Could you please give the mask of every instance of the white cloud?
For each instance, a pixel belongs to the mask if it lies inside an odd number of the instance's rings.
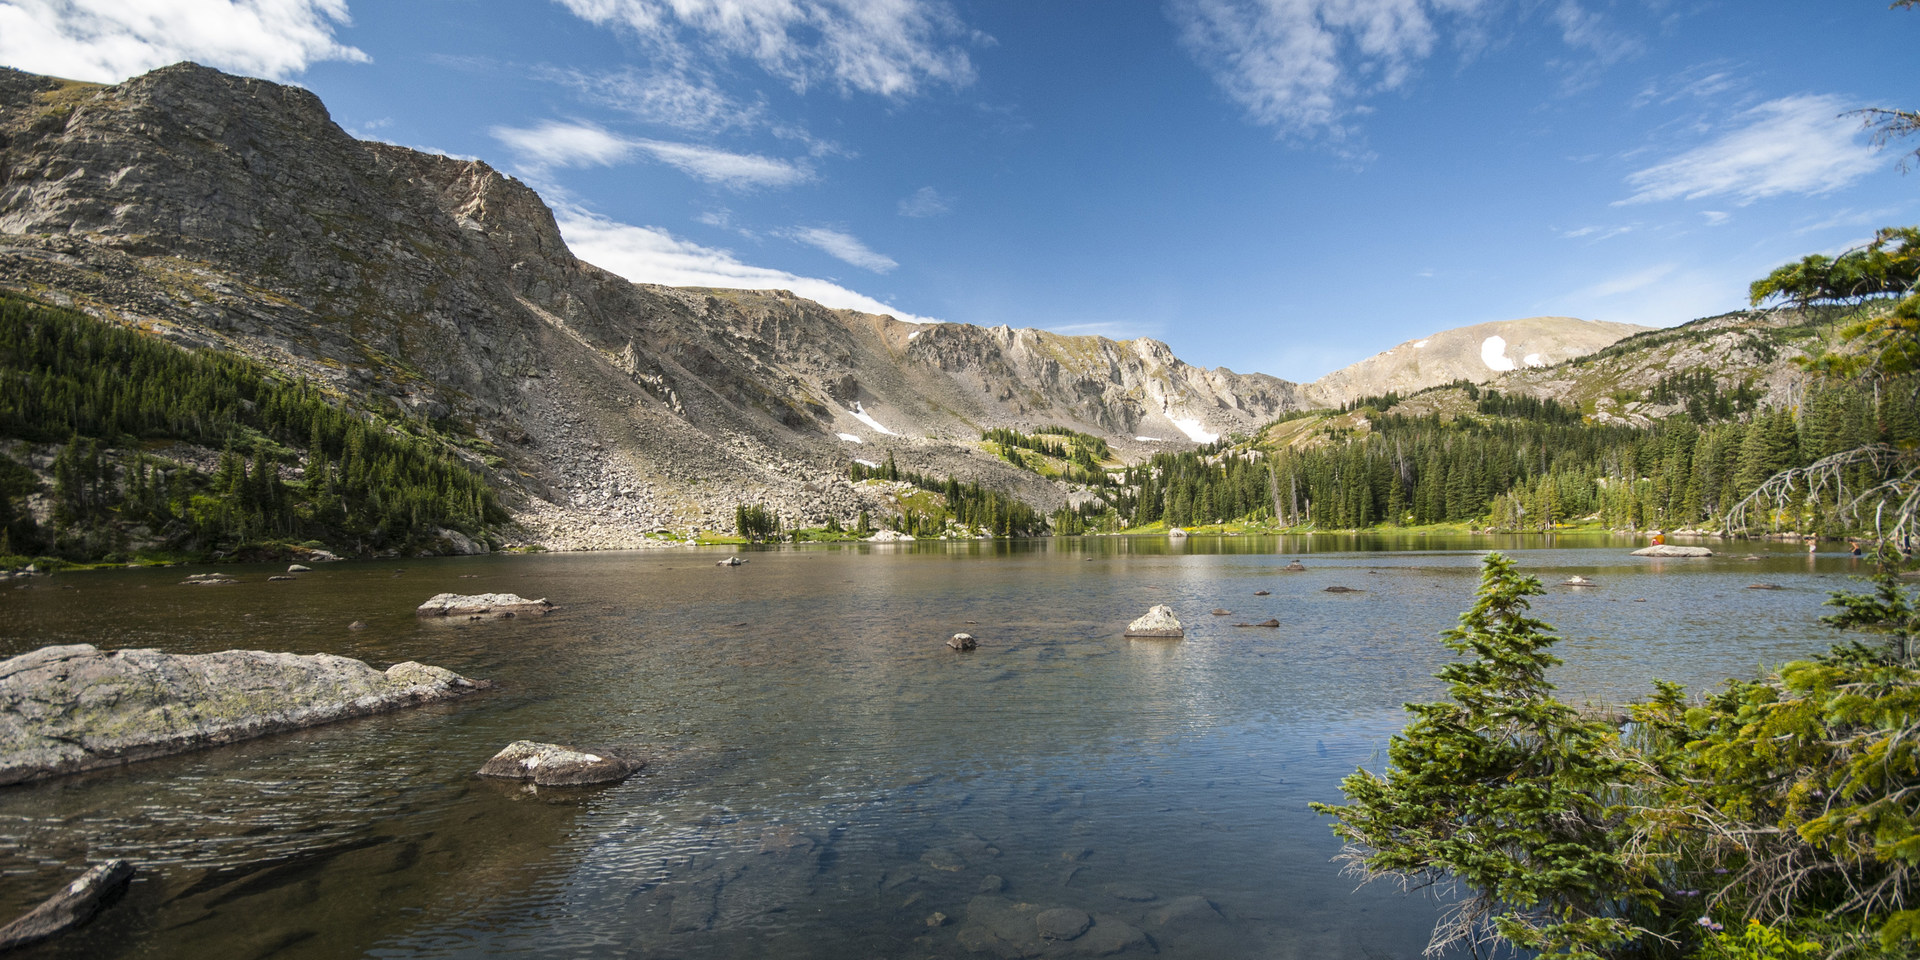
[[[670,285],[754,289],[785,289],[830,307],[888,315],[913,323],[936,323],[941,321],[900,311],[883,302],[828,281],[742,263],[729,251],[706,247],[674,237],[663,229],[625,224],[586,211],[564,207],[556,211],[559,227],[574,255],[636,282]]]
[[[547,121],[534,128],[495,127],[490,131],[494,138],[507,146],[525,163],[540,167],[568,167],[609,166],[626,162],[634,152],[633,142],[592,124]]]
[[[781,235],[795,241],[814,247],[843,262],[875,272],[884,274],[896,268],[899,264],[891,258],[870,249],[859,239],[845,232],[822,227],[806,227],[785,231]]]
[[[1615,205],[1667,200],[1727,197],[1740,205],[1783,194],[1821,195],[1843,187],[1883,165],[1875,149],[1864,140],[1857,119],[1840,115],[1851,106],[1836,96],[1799,95],[1768,101],[1738,115],[1738,127],[1667,161],[1631,174],[1626,180],[1638,192]]]
[[[1708,226],[1715,226],[1725,222],[1731,218],[1731,214],[1725,211],[1705,210],[1701,212]]]
[[[670,59],[685,61],[689,41],[722,54],[744,57],[801,91],[817,83],[832,81],[842,88],[895,97],[912,95],[927,81],[964,87],[975,77],[966,50],[949,42],[955,38],[972,38],[944,3],[931,0],[556,0],[577,16],[597,25],[625,27],[660,49]]]
[[[622,136],[589,123],[546,121],[533,128],[493,127],[491,135],[514,151],[521,162],[537,172],[554,167],[612,166],[629,161],[636,155],[646,155],[701,180],[737,189],[788,186],[813,179],[812,170],[803,164],[754,154],[740,154],[700,145]]]
[[[1343,118],[1359,110],[1358,98],[1404,85],[1417,63],[1430,55],[1438,38],[1433,15],[1472,12],[1480,0],[1170,0],[1169,11],[1190,54],[1208,70],[1227,95],[1246,110],[1249,120],[1293,133],[1344,135]]]
[[[911,195],[900,200],[898,204],[898,211],[901,216],[917,218],[925,218],[938,216],[951,211],[951,199],[942,195],[931,186],[921,188]]]
[[[329,60],[369,62],[366,53],[335,40],[334,29],[350,24],[345,0],[0,0],[0,62],[26,71],[110,84],[185,59],[231,71],[278,80],[305,70],[313,62]]]
[[[813,175],[809,168],[801,164],[754,154],[738,154],[699,145],[639,139],[631,142],[639,149],[695,178],[738,189],[765,186],[787,186],[811,180]]]

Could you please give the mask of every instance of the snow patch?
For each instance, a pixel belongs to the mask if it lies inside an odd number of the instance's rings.
[[[865,412],[861,403],[854,402],[851,412],[854,417],[874,430],[884,435],[899,436],[896,432],[887,428]]]
[[[846,433],[838,433],[837,435],[841,440],[857,444],[861,444],[865,442],[859,437],[855,435]]]
[[[1532,367],[1543,367],[1548,365],[1545,360],[1539,353],[1532,353],[1525,356],[1522,361],[1525,366]]]
[[[919,330],[910,332],[907,339],[911,341],[921,335],[925,331]]]
[[[1219,439],[1219,434],[1207,432],[1199,421],[1195,419],[1172,419],[1172,423],[1195,442],[1203,444],[1212,443]]]
[[[859,458],[855,458],[853,462],[871,469],[877,469],[881,467],[881,464],[868,460]]]
[[[1484,364],[1490,369],[1496,371],[1511,371],[1517,368],[1513,360],[1505,356],[1506,342],[1502,336],[1494,335],[1487,338],[1482,342],[1481,355]]]
[[[1161,438],[1146,436],[1137,436],[1133,439],[1140,442],[1164,442]]]
[[[1412,344],[1413,348],[1416,349],[1424,348],[1428,344],[1429,340],[1423,339]]]

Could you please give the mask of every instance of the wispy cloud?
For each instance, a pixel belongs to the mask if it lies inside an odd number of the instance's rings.
[[[872,250],[857,238],[845,232],[823,227],[803,227],[781,232],[781,236],[816,248],[835,258],[854,266],[884,274],[896,268],[899,263],[890,257]]]
[[[1671,276],[1680,266],[1676,263],[1663,263],[1608,279],[1575,292],[1574,297],[1580,299],[1604,299],[1644,290]]]
[[[1587,239],[1591,242],[1597,242],[1628,233],[1633,230],[1633,226],[1620,226],[1606,227],[1591,225],[1560,232],[1560,236],[1564,239]]]
[[[916,218],[926,218],[938,216],[950,212],[952,205],[951,199],[942,195],[931,186],[925,186],[899,201],[897,210],[901,216]]]
[[[859,4],[837,0],[555,0],[576,15],[596,25],[621,27],[657,47],[668,59],[686,62],[691,48],[704,48],[722,55],[744,57],[801,91],[819,83],[832,83],[844,89],[901,98],[913,94],[929,82],[963,87],[974,79],[973,66],[961,42],[985,42],[987,38],[969,32],[945,4],[934,0],[884,0]]]
[[[830,307],[890,315],[907,322],[935,323],[940,321],[903,312],[879,300],[829,281],[743,263],[731,252],[684,241],[659,228],[625,224],[581,209],[564,207],[556,211],[559,227],[570,248],[578,257],[636,282],[670,285],[755,289],[785,289]]]
[[[337,41],[334,30],[350,24],[345,0],[6,0],[0,3],[0,62],[27,71],[74,79],[112,83],[184,59],[235,72],[277,80],[302,72],[313,62],[332,60],[369,62],[367,53]]]
[[[691,131],[714,132],[731,128],[750,128],[764,122],[766,110],[763,104],[742,102],[725,92],[710,78],[684,72],[664,71],[647,72],[629,68],[617,71],[589,73],[574,69],[542,69],[537,75],[577,90],[586,100],[628,113],[638,119]]]
[[[590,123],[546,121],[532,128],[494,127],[490,133],[515,153],[520,162],[537,173],[556,167],[614,166],[642,154],[704,181],[736,189],[788,186],[813,179],[812,169],[801,163],[754,154],[741,154],[702,145],[622,136]]]
[[[1643,44],[1629,34],[1610,28],[1602,16],[1584,8],[1575,0],[1561,0],[1550,15],[1550,19],[1561,30],[1561,39],[1571,51],[1584,51],[1585,56],[1579,59],[1558,59],[1551,62],[1564,73],[1563,87],[1570,91],[1590,87],[1606,67],[1643,51]]]
[[[1769,101],[1737,115],[1737,126],[1713,140],[1662,163],[1634,172],[1626,180],[1637,192],[1614,205],[1679,199],[1728,198],[1741,205],[1781,194],[1821,195],[1841,188],[1882,166],[1882,159],[1862,135],[1856,119],[1840,115],[1853,105],[1833,95],[1799,95]]]

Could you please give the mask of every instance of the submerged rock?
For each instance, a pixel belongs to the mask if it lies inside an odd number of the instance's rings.
[[[1325,587],[1324,592],[1335,593],[1346,593],[1365,592],[1357,588],[1353,588],[1339,585]]]
[[[1126,637],[1149,638],[1181,638],[1185,635],[1182,625],[1174,615],[1170,607],[1163,605],[1155,605],[1143,616],[1131,622],[1125,633]]]
[[[1271,618],[1268,620],[1256,623],[1238,623],[1234,624],[1235,627],[1246,628],[1251,628],[1255,627],[1264,628],[1278,628],[1281,624],[1277,619]]]
[[[747,561],[737,556],[733,556],[716,562],[715,566],[734,567],[744,565]]]
[[[1035,926],[1040,937],[1044,940],[1066,941],[1075,939],[1085,932],[1092,924],[1092,918],[1085,912],[1070,907],[1059,907],[1042,911],[1035,916]]]
[[[1596,582],[1575,574],[1562,581],[1562,585],[1579,587],[1596,585]]]
[[[1713,551],[1705,547],[1658,544],[1631,551],[1632,556],[1686,558],[1702,558],[1715,556]]]
[[[431,598],[416,609],[417,615],[423,617],[511,617],[523,613],[544,614],[552,610],[552,604],[545,599],[530,600],[517,595],[492,593],[475,595],[459,595],[451,593],[441,593]]]
[[[1232,612],[1223,608],[1215,608],[1210,611],[1210,615],[1215,616],[1227,616]]]
[[[170,655],[149,648],[104,653],[88,644],[47,647],[0,662],[0,786],[95,769],[456,697],[491,686],[441,668],[405,661],[382,672],[359,660],[328,654],[301,655],[239,650],[199,655]]]
[[[120,892],[135,874],[132,865],[127,860],[115,859],[94,866],[31,911],[0,929],[0,951],[7,951],[46,939],[86,922],[96,913],[105,900]]]
[[[566,786],[608,783],[626,779],[645,767],[644,761],[610,750],[591,751],[559,745],[522,740],[512,743],[488,760],[476,773],[483,777],[530,781],[539,786]]]
[[[1258,596],[1270,596],[1270,591],[1262,589],[1255,591],[1253,595]]]
[[[1292,572],[1298,572],[1306,570],[1305,566],[1297,560],[1289,562],[1287,566],[1282,569]]]

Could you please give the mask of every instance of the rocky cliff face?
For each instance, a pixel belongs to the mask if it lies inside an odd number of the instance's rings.
[[[1512,371],[1546,368],[1599,350],[1623,338],[1650,329],[1639,326],[1562,317],[1536,317],[1517,320],[1492,322],[1447,330],[1401,344],[1389,350],[1329,374],[1300,389],[1311,405],[1336,406],[1358,398],[1395,392],[1402,395],[1457,380],[1485,383]]]
[[[635,284],[574,258],[537,194],[487,166],[351,138],[307,91],[181,63],[107,88],[0,70],[0,284],[188,343],[238,351],[367,401],[462,428],[534,538],[557,547],[630,545],[655,528],[726,527],[738,501],[769,501],[793,523],[849,518],[880,496],[840,480],[850,460],[895,457],[904,468],[981,480],[1049,509],[1069,492],[981,455],[971,444],[984,428],[1065,425],[1102,435],[1129,453],[1251,429],[1298,403],[1296,385],[1273,378],[1186,366],[1162,344],[946,324],[922,326],[822,306],[781,291],[696,290]]]

